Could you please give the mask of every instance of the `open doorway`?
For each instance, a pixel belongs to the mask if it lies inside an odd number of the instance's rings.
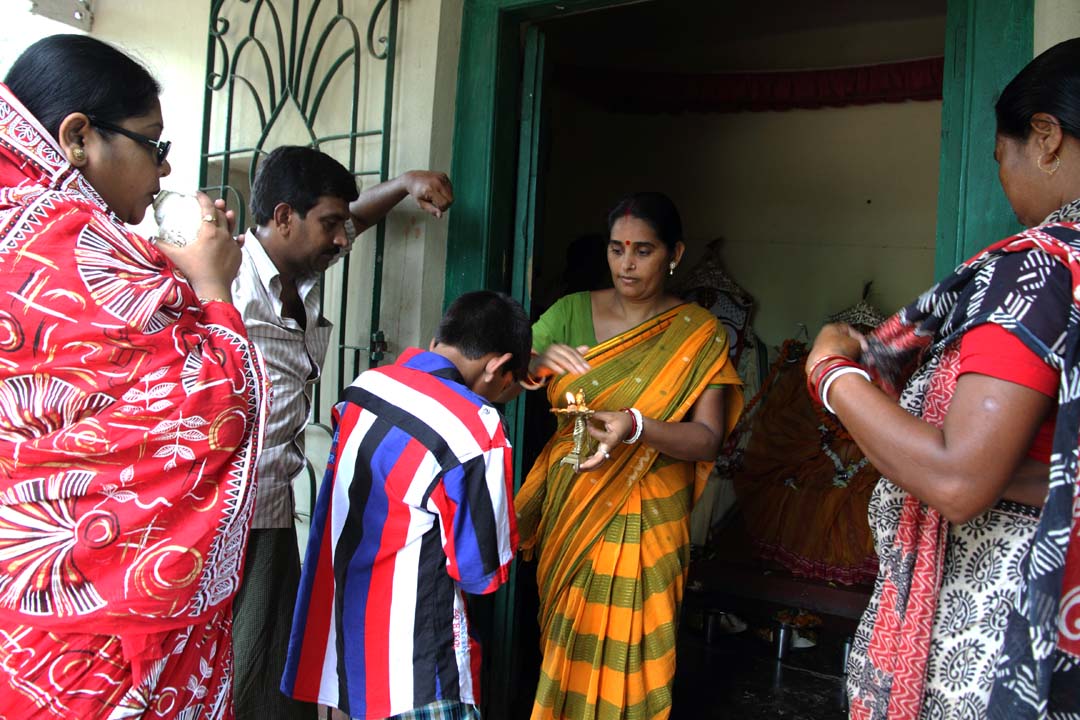
[[[941,75],[946,33],[946,1],[860,3],[842,0],[807,5],[796,1],[760,6],[692,0],[660,0],[549,20],[538,25],[545,44],[543,102],[535,185],[530,297],[534,317],[569,289],[609,285],[607,270],[592,252],[606,243],[605,213],[622,195],[637,190],[661,190],[673,198],[682,213],[688,249],[674,286],[699,285],[702,266],[713,266],[754,305],[742,324],[730,322],[735,353],[756,353],[756,362],[743,368],[750,400],[787,340],[808,340],[827,318],[863,302],[889,315],[931,284],[934,274],[941,125]],[[739,347],[756,339],[765,347]]]
[[[611,12],[630,10],[628,0],[465,0],[454,128],[452,175],[455,179],[456,209],[450,216],[445,292],[447,302],[472,289],[501,288],[529,304],[532,296],[533,263],[560,253],[545,222],[545,209],[560,212],[544,196],[552,148],[539,144],[554,104],[543,97],[553,76],[546,43],[556,19],[583,20],[572,15],[595,11],[595,19],[612,18]],[[974,0],[947,0],[944,71],[934,275],[941,276],[992,238],[1006,235],[1015,222],[998,186],[992,155],[993,127],[992,96],[1031,57],[1033,0],[979,0],[977,13]],[[809,11],[794,3],[770,4],[767,17],[751,7],[730,19],[716,18],[729,3],[639,3],[666,7],[690,37],[714,31],[717,45],[740,45],[754,52],[757,42],[742,18],[755,14],[766,29],[772,24],[792,32],[803,26],[833,28],[838,48],[854,42],[852,16],[864,2],[816,2]],[[519,598],[536,590],[517,586],[514,566],[508,586],[495,595],[486,619],[485,667],[486,709],[501,717],[510,717],[508,699],[523,692],[514,685],[535,682],[535,674],[521,662],[521,647],[535,648],[534,640],[521,634],[536,618],[520,608]],[[793,218],[762,214],[758,223],[775,227],[774,237],[799,232],[801,214]],[[519,460],[525,436],[521,404],[508,408],[507,417]],[[796,196],[804,190],[774,173],[767,197]],[[681,34],[667,34],[668,45],[647,45],[655,58],[685,42]],[[587,212],[599,226],[603,210],[618,190],[614,188]],[[737,243],[746,237],[714,224],[704,237],[717,233]],[[627,154],[642,152],[635,142],[625,146]],[[579,167],[596,164],[590,155],[580,160]],[[892,41],[886,33],[873,39],[886,45]],[[601,21],[599,32],[614,33]],[[632,94],[655,96],[635,87]],[[890,138],[885,148],[891,150],[898,141]],[[536,290],[545,283],[542,268]]]
[[[524,79],[517,218],[531,226],[518,250],[531,250],[530,261],[518,262],[534,318],[567,291],[608,287],[606,213],[625,193],[656,189],[672,197],[681,212],[688,250],[673,284],[693,292],[713,282],[706,307],[715,306],[728,327],[750,405],[777,401],[760,391],[768,379],[799,365],[798,342],[807,343],[828,317],[863,304],[883,318],[933,283],[942,124],[942,80],[947,24],[945,0],[868,3],[834,0],[822,3],[780,2],[766,6],[694,0],[658,0],[541,21],[523,32]],[[702,556],[712,559],[700,611],[734,600],[785,607],[853,620],[860,613],[876,569],[867,521],[867,501],[878,475],[846,446],[823,437],[812,410],[802,421],[800,448],[792,448],[790,437],[756,450],[779,457],[762,475],[733,482],[745,445],[730,447],[729,474],[716,476],[697,513]],[[524,470],[551,431],[544,397],[531,395],[524,418]],[[532,650],[535,591],[523,571],[518,591],[524,649]],[[835,709],[840,660],[828,663],[836,682],[822,685],[823,716]],[[792,538],[792,524],[799,534],[829,538],[824,543]],[[750,313],[732,313],[732,306],[753,302]],[[780,404],[808,403],[804,391]],[[844,456],[840,467],[829,464],[828,452]],[[819,463],[813,475],[799,466]],[[742,514],[743,501],[757,510]]]

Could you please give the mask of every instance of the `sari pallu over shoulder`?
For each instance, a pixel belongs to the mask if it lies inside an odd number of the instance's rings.
[[[1061,374],[1048,493],[1025,565],[1019,603],[1008,615],[1003,648],[998,657],[988,711],[992,720],[1080,717],[1080,548],[1076,536],[1080,523],[1077,450],[1080,436],[1080,225],[1056,221],[1077,216],[1078,200],[1052,215],[1045,224],[999,242],[970,260],[883,325],[870,339],[865,358],[880,385],[895,396],[908,411],[938,425],[956,382],[942,384],[936,368],[965,331],[981,323],[996,323],[1010,331]],[[852,698],[852,717],[867,717],[871,707],[891,719],[918,717],[931,640],[930,630],[939,591],[947,525],[940,514],[908,495],[901,510],[898,555],[909,563],[892,578],[884,567],[880,580],[889,598],[887,613],[880,609],[870,637],[873,684]],[[1038,283],[1038,265],[1060,263],[1070,272],[1072,293],[1064,331],[1040,318],[1061,319],[1062,307],[1037,308],[1026,296],[1010,291],[1019,282]],[[994,284],[995,264],[1008,253],[1035,251],[1023,280]]]
[[[648,417],[671,422],[681,421],[707,387],[742,383],[728,361],[728,340],[723,328],[711,313],[693,304],[683,304],[589,350],[586,357],[593,369],[583,375],[563,375],[550,382],[547,395],[553,407],[563,406],[565,393],[583,389],[591,409],[614,410],[634,406]],[[611,458],[594,471],[574,473],[570,466],[559,462],[572,448],[572,423],[560,420],[560,426],[541,453],[515,499],[524,554],[528,559],[539,553],[538,580],[553,596],[577,568],[575,558],[581,558],[598,536],[590,530],[605,527],[615,509],[622,507],[632,486],[648,473],[660,455],[645,443],[623,444],[611,450]],[[686,463],[695,501],[701,493],[713,462]],[[725,434],[731,430],[741,411],[741,397],[731,393],[725,409]]]
[[[0,618],[9,626],[21,624],[51,631],[136,636],[190,626],[213,616],[237,590],[254,494],[254,471],[268,395],[262,363],[235,308],[219,301],[202,306],[187,281],[176,275],[169,261],[149,242],[129,231],[7,88],[0,85]]]

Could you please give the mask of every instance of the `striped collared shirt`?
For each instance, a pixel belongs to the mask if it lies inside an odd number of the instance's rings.
[[[305,309],[306,322],[304,329],[293,319],[283,315],[279,272],[254,233],[248,230],[242,249],[242,263],[232,287],[233,302],[243,317],[250,339],[262,352],[271,386],[271,403],[262,451],[258,463],[258,488],[252,528],[288,528],[293,526],[294,504],[292,481],[304,469],[304,430],[310,416],[313,387],[320,375],[332,329],[331,323],[321,316],[319,277],[304,278],[298,282],[298,290]]]
[[[444,699],[474,705],[478,700],[479,648],[471,637],[463,593],[491,593],[506,580],[518,541],[512,505],[512,460],[500,413],[464,385],[460,375],[446,357],[413,349],[403,354],[396,364],[365,371],[346,391],[334,411],[335,434],[326,474],[317,500],[297,604],[282,691],[293,697],[340,708],[354,718],[385,718]]]

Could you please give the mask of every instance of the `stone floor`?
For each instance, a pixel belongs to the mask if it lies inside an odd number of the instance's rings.
[[[771,630],[766,626],[758,627],[751,621],[748,628],[741,633],[717,636],[712,643],[707,643],[699,623],[690,615],[681,625],[677,651],[678,663],[671,720],[701,720],[710,719],[749,720],[781,718],[791,720],[841,720],[846,717],[841,673],[844,633],[819,631],[817,645],[811,648],[789,649],[783,661],[777,661],[774,646],[763,636]]]

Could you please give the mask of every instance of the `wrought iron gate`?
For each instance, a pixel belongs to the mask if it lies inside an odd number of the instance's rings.
[[[210,14],[200,186],[212,196],[222,197],[237,211],[240,229],[245,227],[248,195],[260,157],[281,144],[310,145],[336,158],[365,185],[388,179],[398,0],[213,0]],[[372,239],[368,232],[358,238],[351,254],[325,273],[323,285],[324,312],[336,320],[329,358],[314,399],[314,422],[323,425],[342,388],[363,368],[378,363],[385,347],[379,325],[385,223],[379,223]]]

